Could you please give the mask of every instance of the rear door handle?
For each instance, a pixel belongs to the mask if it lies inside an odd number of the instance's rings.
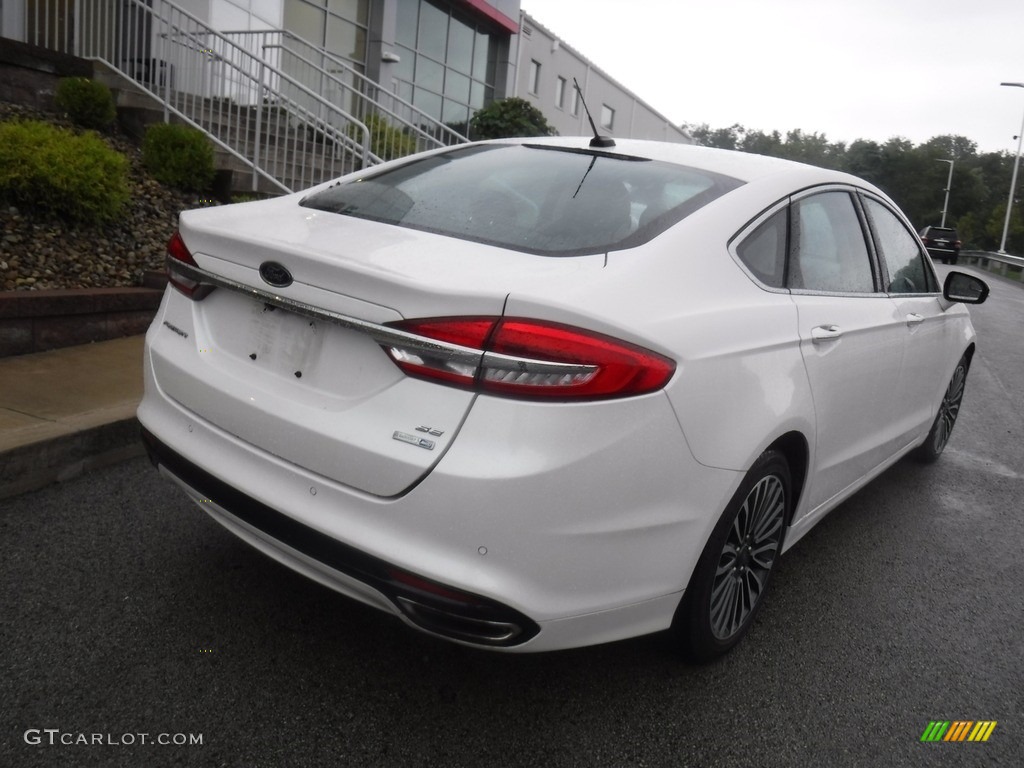
[[[838,325],[823,325],[815,327],[811,331],[811,339],[813,343],[821,343],[838,339],[842,337],[842,332]]]

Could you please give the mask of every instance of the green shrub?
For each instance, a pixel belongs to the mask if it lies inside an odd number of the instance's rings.
[[[473,115],[470,121],[470,138],[474,140],[555,135],[556,131],[548,122],[540,110],[525,100],[517,97],[510,97],[493,102]]]
[[[143,165],[161,183],[189,192],[207,192],[211,187],[215,175],[213,149],[205,135],[197,129],[180,124],[154,124],[147,128],[143,141]]]
[[[92,132],[77,135],[72,131],[36,121],[0,122],[0,200],[20,208],[51,214],[77,224],[105,223],[118,217],[129,198],[128,161],[124,156],[107,146],[99,136]]]
[[[369,130],[370,134],[370,153],[384,160],[396,159],[416,152],[416,139],[399,128],[393,126],[381,115],[374,114],[365,117],[363,121]],[[348,131],[349,136],[359,142],[363,141],[363,132],[350,124]]]
[[[56,89],[55,102],[58,109],[66,113],[75,124],[91,129],[106,130],[113,122],[116,116],[116,109],[113,97],[108,87],[102,83],[83,77],[60,78]]]

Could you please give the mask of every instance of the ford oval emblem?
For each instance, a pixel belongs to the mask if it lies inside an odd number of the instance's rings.
[[[281,288],[290,285],[293,281],[291,273],[282,265],[275,262],[270,261],[260,264],[259,273],[262,279],[267,283],[272,286]]]

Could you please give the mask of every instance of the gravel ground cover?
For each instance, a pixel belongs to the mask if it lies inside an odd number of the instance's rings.
[[[124,154],[129,160],[130,200],[120,220],[110,225],[89,227],[73,226],[57,217],[45,217],[0,202],[0,290],[25,290],[138,286],[145,270],[162,270],[166,243],[173,232],[179,212],[185,209],[215,204],[213,200],[167,188],[152,178],[143,168],[141,149],[138,144],[115,128],[103,136],[110,146]],[[62,127],[75,129],[71,123],[59,115],[0,101],[0,122],[21,119],[43,120]]]

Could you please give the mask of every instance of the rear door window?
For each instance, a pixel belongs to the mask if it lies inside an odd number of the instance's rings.
[[[791,220],[790,247],[789,288],[829,293],[871,293],[876,290],[870,256],[861,223],[850,194],[840,191],[829,191],[802,198],[794,203]]]

